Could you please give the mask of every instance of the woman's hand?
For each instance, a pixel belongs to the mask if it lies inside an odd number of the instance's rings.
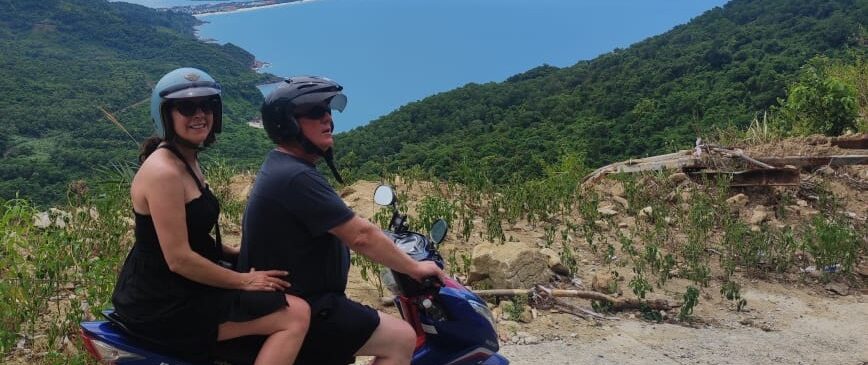
[[[249,273],[241,273],[243,280],[240,290],[251,291],[283,291],[292,285],[290,283],[282,279],[288,276],[288,272],[280,270],[275,270],[257,271],[252,267]]]

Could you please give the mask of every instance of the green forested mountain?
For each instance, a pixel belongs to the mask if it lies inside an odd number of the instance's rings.
[[[148,111],[148,101],[152,85],[168,71],[181,66],[197,67],[207,71],[224,85],[226,95],[224,131],[214,151],[209,151],[208,156],[222,156],[231,162],[247,166],[257,164],[268,144],[261,131],[246,126],[246,121],[256,116],[261,98],[254,85],[266,77],[249,70],[254,56],[235,46],[203,43],[194,37],[193,28],[197,21],[192,16],[160,11],[126,3],[109,3],[104,0],[48,0],[36,1],[0,0],[0,199],[13,198],[16,193],[40,203],[56,202],[65,195],[69,181],[93,176],[95,168],[106,168],[119,161],[135,161],[138,149],[130,137],[104,117],[99,107],[111,111],[138,142],[152,132]]]
[[[800,68],[817,55],[845,58],[864,58],[867,40],[865,25],[868,18],[868,0],[733,0],[661,35],[566,68],[542,66],[514,76],[502,83],[472,84],[407,105],[363,127],[339,135],[338,148],[341,163],[355,176],[372,175],[417,165],[442,176],[453,177],[470,168],[500,182],[539,175],[546,166],[565,154],[585,155],[587,165],[598,166],[611,161],[656,153],[691,144],[698,134],[710,132],[714,127],[733,125],[742,127],[785,95],[788,85],[796,78]]]
[[[817,55],[865,59],[867,0],[733,0],[722,8],[716,8],[664,34],[566,68],[542,66],[514,76],[502,83],[472,84],[407,105],[369,125],[338,135],[339,163],[356,177],[417,165],[449,178],[473,168],[500,182],[539,175],[545,166],[565,154],[583,155],[592,167],[621,158],[642,156],[686,145],[713,126],[744,126],[757,114],[775,104],[808,61]],[[163,73],[180,66],[196,66],[209,72],[226,87],[225,132],[206,158],[219,157],[238,167],[257,167],[269,143],[260,130],[246,127],[244,122],[256,116],[260,97],[253,85],[268,77],[249,70],[254,57],[237,46],[202,43],[193,36],[194,17],[123,3],[109,3],[103,0],[0,1],[0,199],[12,198],[17,193],[43,204],[63,199],[69,181],[94,176],[94,168],[105,168],[118,161],[135,161],[136,147],[129,136],[103,116],[100,107],[114,113],[137,142],[151,133],[147,101],[151,87]]]

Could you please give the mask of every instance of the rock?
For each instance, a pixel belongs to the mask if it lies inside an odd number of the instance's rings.
[[[815,209],[806,206],[804,207],[796,205],[790,205],[784,207],[785,211],[795,214],[802,217],[809,218],[815,215],[819,214],[819,211]]]
[[[755,233],[760,232],[761,232],[762,229],[761,228],[759,225],[751,225],[750,227],[750,231]]]
[[[767,219],[769,215],[769,213],[766,208],[766,207],[762,205],[757,205],[754,209],[748,223],[752,225],[757,225],[761,223]]]
[[[40,212],[33,215],[34,222],[33,225],[39,228],[46,228],[50,226],[51,224],[51,220],[49,216],[48,212]]]
[[[835,175],[835,173],[834,169],[829,166],[824,166],[815,171],[824,176],[831,176]]]
[[[636,226],[636,222],[635,218],[629,216],[625,216],[618,224],[619,228],[628,228],[626,229],[632,228]]]
[[[502,309],[499,307],[497,307],[491,310],[492,313],[492,317],[496,320],[494,321],[498,321],[502,320]]]
[[[868,260],[863,260],[860,264],[856,266],[855,271],[855,272],[864,277],[868,277]]]
[[[526,306],[525,306],[522,311],[521,315],[519,317],[519,322],[524,323],[531,323],[534,319],[532,311],[530,307]]]
[[[613,196],[620,197],[624,197],[625,195],[625,190],[622,183],[618,181],[614,181],[609,187],[609,193]]]
[[[500,318],[504,320],[510,320],[508,313],[512,310],[513,302],[508,300],[504,300],[499,303],[499,304],[496,310],[500,315],[500,316],[496,318]]]
[[[612,207],[606,206],[602,206],[604,207],[600,207],[596,210],[603,216],[606,217],[613,216],[619,214]]]
[[[607,230],[609,229],[609,225],[607,221],[603,220],[597,220],[593,223],[595,223],[595,225],[599,227],[603,230]]]
[[[846,283],[831,282],[826,285],[825,288],[827,291],[843,296],[845,296],[849,294],[849,287]]]
[[[592,282],[592,289],[596,291],[608,294],[615,294],[614,289],[618,287],[617,280],[618,280],[612,273],[608,272],[599,272],[594,275]]]
[[[477,282],[485,282],[490,288],[529,288],[536,284],[547,283],[552,274],[549,268],[549,257],[542,253],[537,249],[519,242],[508,242],[501,245],[486,243],[475,246],[472,255],[472,267],[468,280],[468,284],[473,284]]]
[[[570,274],[569,269],[562,264],[560,257],[553,249],[548,248],[544,248],[539,251],[548,257],[548,265],[549,269],[556,273],[560,275],[569,276]]]
[[[726,200],[727,205],[732,209],[737,209],[737,208],[746,206],[749,200],[748,196],[742,193],[737,194],[731,197]]]
[[[640,210],[639,215],[640,218],[648,218],[652,217],[653,212],[653,208],[650,206],[646,206]]]
[[[796,202],[797,205],[801,207],[806,207],[808,206],[808,202],[802,199],[798,199]]]
[[[688,175],[684,173],[680,172],[679,173],[675,173],[671,175],[668,177],[669,181],[676,185],[677,185],[689,179]]]
[[[616,202],[620,204],[625,209],[629,209],[629,203],[625,198],[618,196],[614,196],[613,199]]]

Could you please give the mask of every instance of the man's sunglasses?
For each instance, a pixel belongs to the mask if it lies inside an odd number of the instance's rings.
[[[298,114],[296,114],[296,117],[304,117],[312,119],[319,119],[323,118],[327,114],[331,114],[331,109],[327,107],[323,106],[316,106],[312,108]]]
[[[198,100],[179,100],[174,102],[173,105],[182,116],[190,117],[194,116],[198,110],[202,110],[203,113],[210,114],[218,110],[222,107],[221,102],[219,98],[208,98],[210,99]]]

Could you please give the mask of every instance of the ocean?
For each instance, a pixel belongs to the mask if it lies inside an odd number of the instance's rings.
[[[722,0],[616,0],[602,1],[546,0],[308,0],[300,2],[228,13],[204,15],[199,18],[207,23],[198,28],[199,37],[221,43],[230,42],[251,52],[257,59],[272,64],[263,71],[280,76],[303,75],[324,75],[344,85],[349,102],[344,114],[335,114],[336,131],[344,131],[367,123],[408,103],[470,83],[500,82],[511,76],[544,64],[565,67],[664,32],[726,2]],[[182,5],[201,2],[186,0],[135,0],[148,6]]]

